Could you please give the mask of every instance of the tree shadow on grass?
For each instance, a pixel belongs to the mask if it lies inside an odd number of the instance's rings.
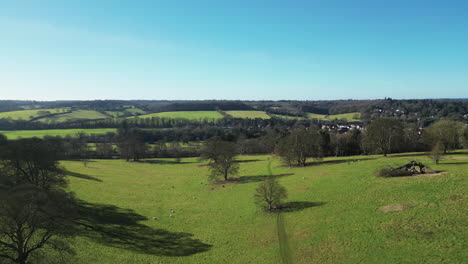
[[[427,154],[423,152],[419,152],[421,153],[403,153],[389,154],[388,158],[389,157],[407,157],[426,156]],[[468,154],[468,152],[464,151],[459,151],[461,152],[448,152],[443,155],[463,155]]]
[[[102,180],[91,176],[89,175],[79,173],[66,170],[63,170],[63,171],[65,175],[74,177],[84,179],[100,182],[102,182]]]
[[[259,159],[250,159],[248,160],[236,160],[237,163],[245,163],[254,162],[263,161]]]
[[[464,165],[468,164],[468,162],[447,162],[441,161],[443,162],[439,162],[439,165],[446,165],[444,164],[451,165]]]
[[[212,246],[194,238],[192,234],[181,232],[172,232],[162,229],[155,229],[138,222],[147,220],[147,218],[130,209],[124,209],[113,205],[99,204],[92,204],[81,201],[79,207],[80,219],[79,224],[83,227],[80,235],[87,237],[99,243],[109,246],[146,254],[168,256],[187,256],[202,252],[208,251]]]
[[[321,206],[326,204],[326,202],[318,202],[298,201],[292,201],[294,202],[289,202],[282,204],[281,209],[282,212],[291,212],[300,211],[308,208]]]
[[[67,159],[67,161],[74,162],[79,162],[83,163],[83,159]],[[95,163],[96,161],[88,159],[86,162],[89,163]]]
[[[371,160],[376,159],[374,158],[364,158],[360,159],[343,159],[333,160],[317,161],[307,162],[305,166],[297,166],[299,167],[303,167],[314,166],[332,164],[339,164],[346,163],[350,164],[356,162]]]
[[[241,183],[245,183],[258,182],[263,181],[268,178],[277,178],[294,175],[294,173],[284,173],[286,174],[268,175],[263,175],[245,176],[240,176],[242,177],[232,179],[232,181]]]
[[[182,161],[178,162],[171,160],[141,160],[137,161],[134,161],[138,163],[157,164],[185,164],[198,163],[196,162],[186,161]]]
[[[387,156],[388,158],[401,157],[413,157],[424,156],[427,154],[423,153],[399,153],[397,154],[390,154]],[[383,155],[382,157],[384,157]]]

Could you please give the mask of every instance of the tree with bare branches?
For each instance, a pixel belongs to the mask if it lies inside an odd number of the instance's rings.
[[[208,165],[211,173],[210,178],[214,179],[218,177],[223,177],[226,182],[229,176],[232,176],[237,174],[239,170],[239,165],[235,158],[238,154],[236,144],[232,142],[224,141],[218,138],[213,139],[208,141],[203,148],[201,158],[208,161]]]

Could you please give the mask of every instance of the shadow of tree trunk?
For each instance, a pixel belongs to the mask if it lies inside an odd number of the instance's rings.
[[[193,234],[181,232],[172,232],[162,229],[155,229],[139,223],[139,221],[147,220],[147,218],[134,212],[133,210],[120,208],[112,205],[98,204],[92,204],[81,201],[79,211],[81,219],[78,223],[83,227],[80,235],[90,238],[98,243],[104,244],[109,246],[147,254],[167,256],[187,256],[202,252],[208,251],[212,246],[197,239],[193,238]]]

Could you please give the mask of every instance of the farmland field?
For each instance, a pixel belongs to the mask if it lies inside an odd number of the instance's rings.
[[[120,111],[104,111],[108,114],[114,117],[119,117],[130,114],[131,115],[145,114],[145,111],[142,110],[138,108],[130,108]]]
[[[350,122],[357,121],[361,121],[359,112],[354,112],[350,113],[341,114],[333,115],[326,115],[310,113],[307,114],[308,118],[311,118],[323,120],[345,119]]]
[[[140,115],[139,118],[149,118],[153,117],[172,118],[177,119],[177,118],[193,120],[208,119],[220,119],[224,117],[218,112],[216,111],[176,111],[174,112],[165,112],[155,113],[144,115]]]
[[[107,118],[109,117],[97,111],[91,110],[75,110],[70,113],[62,114],[38,119],[37,121],[46,122],[56,123],[73,121],[82,120],[87,120],[100,119]]]
[[[294,263],[463,263],[466,259],[467,228],[466,219],[468,154],[450,155],[438,165],[432,165],[423,154],[393,155],[385,159],[380,156],[360,156],[341,158],[327,158],[310,166],[290,169],[282,166],[270,156],[243,156],[239,181],[221,184],[207,184],[207,167],[194,158],[183,159],[180,164],[173,163],[171,159],[155,159],[139,162],[127,162],[120,160],[92,160],[86,168],[81,162],[65,161],[60,163],[71,172],[69,189],[86,203],[82,211],[83,217],[90,228],[78,238],[73,239],[78,263],[280,263],[276,216],[260,212],[254,205],[253,196],[257,184],[268,175],[270,165],[273,174],[288,191],[290,211],[282,213],[291,255]],[[414,159],[421,161],[442,172],[436,175],[393,178],[379,178],[374,175],[377,169],[387,165],[402,164]],[[378,209],[384,205],[400,204],[406,210],[384,213]],[[171,218],[170,208],[176,210]]]
[[[21,120],[19,119],[26,120],[31,120],[31,117],[35,118],[40,116],[40,112],[49,112],[53,114],[64,112],[70,110],[67,108],[53,108],[49,109],[44,109],[24,110],[5,112],[0,112],[0,119],[3,118],[9,118],[15,120]]]
[[[235,118],[249,118],[253,119],[258,118],[265,119],[269,119],[270,117],[266,112],[262,111],[225,111],[225,113]]]
[[[108,132],[116,132],[116,129],[110,128],[103,128],[99,129],[64,129],[42,130],[28,130],[6,131],[0,131],[0,134],[4,134],[7,138],[12,140],[20,138],[26,138],[37,137],[41,138],[45,136],[59,136],[64,137],[68,135],[73,136],[80,132],[88,134],[104,134]]]

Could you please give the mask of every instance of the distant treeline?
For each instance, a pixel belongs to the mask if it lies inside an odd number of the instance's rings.
[[[238,127],[244,128],[287,127],[305,127],[327,125],[347,124],[346,120],[319,120],[315,119],[301,120],[294,120],[277,118],[265,119],[232,118],[230,117],[219,119],[213,119],[207,118],[195,120],[158,117],[142,118],[136,117],[134,118],[112,118],[88,121],[79,121],[64,123],[52,123],[32,122],[21,120],[0,119],[0,130],[27,130],[50,129],[94,128],[120,128],[122,124],[127,123],[136,128],[169,128],[192,127],[196,128],[215,127],[223,128]]]
[[[150,113],[173,111],[215,111],[240,110],[261,110],[271,114],[301,117],[306,117],[308,113],[331,115],[359,112],[364,123],[380,117],[395,117],[405,122],[415,123],[422,128],[438,120],[444,119],[467,122],[468,118],[468,100],[460,99],[431,99],[397,100],[387,98],[382,100],[341,100],[319,101],[240,101],[218,100],[194,101],[169,101],[145,100],[127,101],[119,100],[71,101],[38,102],[34,101],[0,101],[0,112],[27,109],[31,109],[68,107],[72,109],[90,109],[100,111],[121,111],[130,107],[138,108]],[[88,127],[117,127],[120,121],[112,120],[103,120],[92,122],[72,122],[66,125],[58,124],[27,124],[23,121],[1,120],[0,129],[35,129],[58,128],[75,128],[79,126]],[[140,121],[136,122],[139,127],[173,127],[186,124],[209,122],[213,124],[212,120],[182,121],[178,120],[174,121],[159,119],[160,120]],[[239,121],[226,121],[230,123]]]
[[[312,113],[328,115],[357,112],[361,112],[361,119],[367,122],[375,119],[379,117],[397,117],[406,122],[420,123],[422,126],[426,126],[440,119],[446,119],[460,121],[467,121],[468,109],[468,100],[458,99],[438,99],[396,100],[389,98],[382,100],[344,100],[322,101],[292,101],[270,102],[258,102],[259,108],[266,111],[273,113],[296,116],[305,116],[305,113]]]
[[[236,143],[239,154],[270,154],[280,151],[282,155],[297,155],[289,151],[297,147],[299,154],[305,146],[304,153],[313,150],[312,156],[322,157],[327,156],[344,156],[366,154],[411,152],[428,151],[438,144],[442,144],[445,150],[455,149],[468,145],[468,126],[460,122],[441,120],[425,129],[421,129],[414,124],[405,123],[396,118],[380,118],[373,121],[365,130],[353,129],[345,131],[322,129],[317,125],[310,123],[308,127],[302,126],[252,127],[183,127],[164,129],[146,129],[136,128],[130,123],[122,123],[116,133],[111,132],[101,135],[95,135],[79,134],[75,137],[45,137],[44,140],[57,147],[64,156],[61,158],[110,158],[121,157],[127,159],[134,159],[158,157],[175,158],[194,156],[199,156],[203,143],[214,138]],[[89,143],[95,143],[95,149],[89,149]]]
[[[183,111],[206,111],[229,110],[252,110],[252,107],[240,101],[190,101],[186,102],[179,102],[167,104],[150,104],[146,105],[146,109],[152,112],[160,112]]]

